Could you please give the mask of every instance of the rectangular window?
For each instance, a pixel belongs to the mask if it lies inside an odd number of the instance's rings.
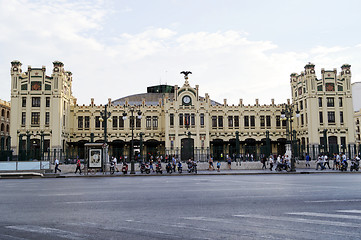
[[[306,109],[307,109],[307,100],[304,100],[304,104]]]
[[[124,125],[124,121],[123,116],[120,116],[119,119],[119,128],[122,128],[123,130],[125,123]]]
[[[280,128],[281,127],[281,123],[280,116],[276,116],[276,128]]]
[[[146,119],[146,127],[147,129],[151,129],[151,116],[147,116]]]
[[[191,116],[191,125],[194,126],[195,126],[195,114],[192,113]]]
[[[118,116],[113,116],[112,123],[113,121],[113,127],[115,130],[118,126]]]
[[[344,111],[340,111],[340,123],[343,124],[344,123],[343,112]]]
[[[339,97],[339,107],[343,107],[343,101],[342,97]]]
[[[40,107],[40,97],[32,97],[32,107]]]
[[[31,125],[34,125],[32,126],[37,125],[35,126],[40,125],[40,112],[32,112],[31,117]]]
[[[174,125],[174,114],[170,114],[170,126],[173,127]]]
[[[249,116],[244,116],[244,127],[249,127]]]
[[[250,116],[250,123],[251,127],[255,127],[255,116]]]
[[[303,127],[304,123],[304,116],[305,115],[301,114],[301,124]]]
[[[134,116],[130,116],[129,119],[129,128],[135,127],[134,126],[134,119],[135,117]]]
[[[190,123],[190,114],[184,114],[184,125],[187,127],[189,127]]]
[[[286,120],[282,120],[282,127],[285,128],[286,128],[287,123]]]
[[[334,107],[334,98],[332,97],[327,97],[327,107]]]
[[[260,116],[260,127],[263,128],[265,127],[265,116]]]
[[[335,123],[335,112],[333,111],[329,111],[328,114],[328,123]]]
[[[45,115],[45,125],[48,126],[49,126],[50,120],[50,112],[46,112]]]
[[[100,119],[99,121],[100,117],[101,116],[96,116],[95,119],[95,128],[98,128],[99,130],[100,126]]]
[[[26,107],[26,97],[22,97],[22,107]]]
[[[303,110],[303,101],[301,99],[300,104],[300,110]]]
[[[90,127],[90,117],[89,116],[85,116],[84,121],[84,127],[85,129],[89,129]]]
[[[322,98],[320,96],[318,99],[319,107],[322,107]]]
[[[83,116],[78,116],[78,129],[83,129]]]
[[[271,116],[266,116],[266,124],[267,128],[270,128],[271,126]]]
[[[153,116],[153,129],[157,129],[158,127],[158,117],[157,116]]]
[[[183,124],[183,114],[179,114],[179,124],[182,128]]]
[[[229,128],[233,128],[233,116],[228,116],[228,126]]]
[[[50,97],[46,97],[46,107],[50,107]]]
[[[234,126],[235,128],[239,128],[239,116],[234,116]]]
[[[63,127],[67,126],[66,125],[66,117],[67,116],[63,115]]]
[[[204,126],[204,115],[202,112],[200,115],[200,125],[203,126]]]
[[[323,111],[319,112],[319,118],[320,124],[323,124],[323,112],[321,112]]]
[[[217,116],[212,116],[212,128],[216,128],[217,126]]]
[[[223,128],[223,116],[218,116],[218,126],[219,128]]]
[[[136,128],[141,128],[141,118],[136,117]]]
[[[22,126],[25,126],[26,122],[26,112],[22,112],[22,118],[21,122]]]

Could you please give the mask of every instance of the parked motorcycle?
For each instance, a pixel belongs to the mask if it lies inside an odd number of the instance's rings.
[[[350,169],[351,173],[353,170],[358,171],[359,171],[359,161],[355,160],[354,159],[351,163]]]
[[[178,171],[181,175],[182,171],[182,164],[180,161],[178,164]]]
[[[197,173],[197,166],[196,162],[192,161],[188,162],[188,173],[193,173],[191,172],[196,173]]]
[[[123,163],[123,165],[122,170],[123,174],[127,174],[128,170],[128,164],[127,163]]]
[[[162,174],[162,168],[161,163],[157,163],[156,166],[156,173],[158,173]]]
[[[110,173],[111,175],[114,174],[115,170],[115,164],[112,160],[110,163]]]
[[[148,164],[146,164],[143,162],[142,164],[141,162],[140,169],[141,173],[145,173],[149,174],[150,172],[150,168]]]
[[[348,165],[347,161],[342,161],[341,164],[340,171],[347,171]]]
[[[171,174],[173,172],[173,168],[171,164],[172,163],[168,163],[166,166],[166,170],[168,174],[169,172]]]

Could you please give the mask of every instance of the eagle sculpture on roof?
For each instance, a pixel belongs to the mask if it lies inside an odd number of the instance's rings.
[[[192,74],[192,72],[188,71],[184,71],[180,72],[180,74],[184,74],[185,79],[188,79],[188,74]]]

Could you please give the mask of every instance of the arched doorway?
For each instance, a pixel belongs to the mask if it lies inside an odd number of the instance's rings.
[[[286,145],[287,139],[283,138],[279,138],[278,140],[277,138],[277,155],[281,155],[281,156],[285,154],[286,152]]]
[[[224,151],[223,153],[224,144],[223,140],[220,139],[216,139],[211,142],[213,158],[215,161],[220,160],[224,160]]]

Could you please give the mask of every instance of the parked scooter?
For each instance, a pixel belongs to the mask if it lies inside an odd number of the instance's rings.
[[[356,158],[351,161],[350,171],[352,172],[353,170],[358,171],[359,169],[359,164],[360,160]]]
[[[140,165],[140,169],[141,173],[145,173],[149,174],[150,173],[150,169],[148,164],[145,164],[143,161]]]
[[[112,160],[110,163],[110,173],[111,175],[114,174],[115,170],[115,164]]]
[[[156,165],[156,173],[158,173],[162,174],[162,167],[161,162],[158,162]]]
[[[347,171],[348,165],[347,160],[343,160],[341,163],[340,171]]]
[[[123,164],[122,170],[123,174],[127,174],[128,170],[128,165],[125,161]]]
[[[197,166],[196,162],[192,161],[188,161],[188,173],[193,173],[191,172],[196,173],[197,173]]]
[[[166,169],[167,173],[171,173],[170,174],[173,172],[173,168],[170,162],[166,165]]]
[[[182,171],[182,164],[180,161],[178,164],[178,171],[181,175]]]

